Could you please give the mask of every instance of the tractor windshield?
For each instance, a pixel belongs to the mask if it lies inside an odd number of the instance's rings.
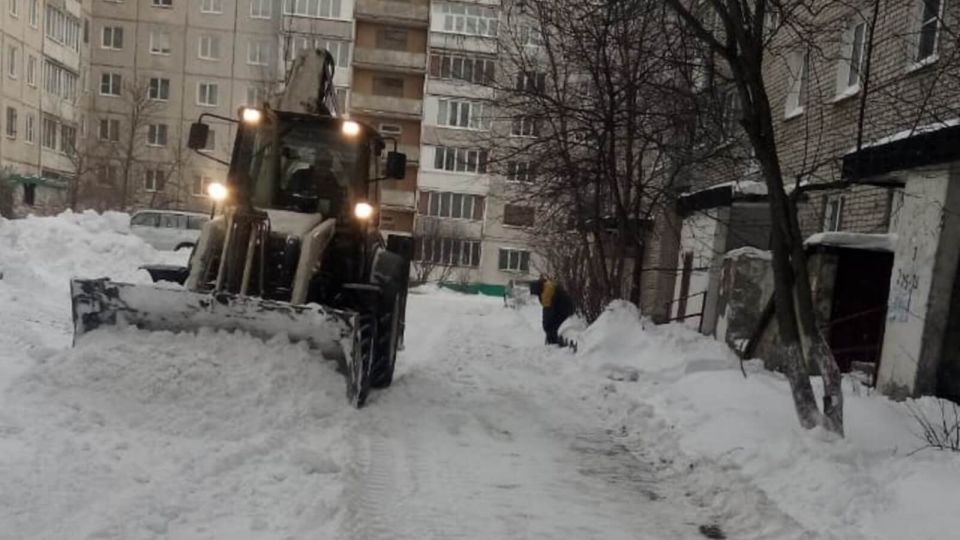
[[[240,133],[238,153],[235,157],[234,180],[243,184],[243,188],[249,191],[253,205],[260,208],[281,209],[307,213],[319,213],[325,216],[338,217],[349,209],[351,200],[364,194],[369,176],[369,143],[362,137],[350,137],[342,133],[339,121],[306,116],[280,116],[278,122],[268,122],[255,126],[243,126]]]

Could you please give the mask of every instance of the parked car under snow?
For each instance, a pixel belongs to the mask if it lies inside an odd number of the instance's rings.
[[[130,231],[141,238],[156,249],[163,250],[176,250],[193,247],[200,235],[202,227],[209,219],[208,215],[200,213],[164,210],[145,210],[134,213],[131,217],[130,224]]]

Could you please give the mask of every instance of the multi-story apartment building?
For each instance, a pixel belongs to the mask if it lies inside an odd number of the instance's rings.
[[[147,205],[209,210],[205,187],[211,181],[223,178],[227,169],[221,164],[186,151],[185,140],[190,123],[204,113],[234,118],[239,107],[264,101],[278,77],[281,52],[279,3],[268,0],[93,0],[91,35],[90,111],[89,130],[90,154],[97,157],[99,165],[90,169],[91,175],[106,184],[106,190],[92,192],[99,199],[122,197],[124,206]],[[211,131],[206,155],[223,161],[229,158],[234,133],[231,123],[210,119]]]
[[[780,161],[790,189],[798,189],[799,220],[804,237],[820,233],[810,239],[815,299],[828,339],[846,369],[853,357],[871,365],[875,383],[886,393],[899,396],[933,393],[955,398],[960,395],[960,362],[956,354],[960,324],[960,301],[958,273],[960,226],[957,142],[960,138],[960,92],[955,82],[960,75],[953,30],[960,20],[960,7],[954,1],[918,0],[877,4],[873,2],[831,2],[824,0],[810,35],[796,36],[786,27],[778,31],[763,73],[773,112]],[[748,168],[739,178],[702,178],[706,184],[739,179],[740,183],[695,190],[685,199],[697,209],[686,214],[677,267],[707,267],[695,290],[685,272],[678,275],[676,299],[698,293],[713,299],[721,292],[721,264],[733,222],[730,216],[738,202],[763,201],[765,190],[753,182]],[[699,300],[693,308],[709,315],[709,304]],[[698,252],[705,255],[691,265],[685,262]]]
[[[88,69],[88,32],[90,1],[67,0],[59,2],[46,2],[39,0],[8,0],[0,9],[0,63],[2,70],[0,77],[0,118],[3,128],[0,137],[0,165],[5,168],[14,192],[14,203],[24,211],[44,211],[47,207],[58,209],[67,203],[69,182],[75,168],[72,153],[77,140],[85,125],[83,85]]]

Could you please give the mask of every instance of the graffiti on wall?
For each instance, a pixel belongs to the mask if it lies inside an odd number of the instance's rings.
[[[919,285],[919,279],[917,274],[913,272],[904,272],[902,269],[897,271],[897,275],[890,292],[887,316],[887,321],[900,322],[902,323],[907,321],[911,313],[912,298]]]

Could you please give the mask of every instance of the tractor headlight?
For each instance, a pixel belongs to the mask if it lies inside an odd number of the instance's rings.
[[[360,126],[356,121],[347,120],[342,123],[342,133],[347,136],[357,136],[360,132]]]
[[[241,114],[241,118],[244,124],[255,125],[259,124],[262,119],[262,112],[258,109],[248,107],[243,109]]]
[[[227,197],[228,191],[225,185],[221,183],[217,182],[212,182],[207,187],[207,193],[214,201],[219,202],[223,201]]]
[[[373,206],[366,202],[360,202],[355,205],[354,212],[355,216],[360,219],[368,219],[372,216],[374,211]]]

